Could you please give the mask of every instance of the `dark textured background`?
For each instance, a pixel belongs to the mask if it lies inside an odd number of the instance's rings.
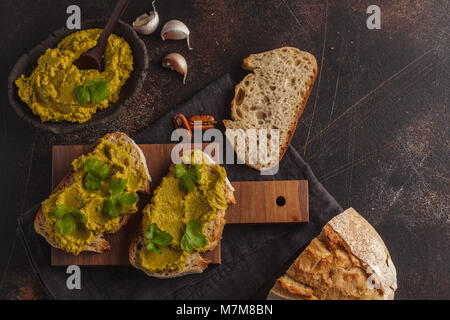
[[[0,299],[30,299],[47,298],[27,261],[20,243],[14,240],[17,215],[48,196],[51,182],[51,144],[90,143],[106,132],[121,130],[132,136],[170,109],[183,102],[214,79],[229,71],[237,82],[245,74],[239,67],[242,59],[252,53],[289,45],[311,52],[318,59],[319,71],[315,85],[292,142],[311,166],[318,178],[344,208],[353,206],[369,220],[385,240],[397,268],[399,289],[396,294],[397,299],[450,298],[449,265],[450,261],[449,174],[449,117],[448,98],[449,77],[447,1],[303,1],[281,0],[257,1],[160,1],[157,5],[162,21],[176,18],[185,22],[191,30],[192,52],[183,41],[163,42],[157,34],[143,37],[152,60],[144,88],[129,108],[108,125],[64,136],[56,136],[30,127],[18,118],[8,104],[6,92],[7,74],[19,56],[46,38],[52,32],[65,24],[67,5],[80,4],[83,19],[108,16],[115,1],[92,1],[52,0],[35,1],[1,0],[0,5],[0,25],[2,44],[0,52],[0,70],[4,85],[1,91],[0,122],[0,220]],[[174,50],[186,56],[190,68],[186,86],[182,85],[181,76],[160,67],[161,58]],[[372,3],[382,8],[382,30],[366,29],[366,8]],[[149,1],[133,0],[122,19],[130,23],[137,15],[149,10]]]

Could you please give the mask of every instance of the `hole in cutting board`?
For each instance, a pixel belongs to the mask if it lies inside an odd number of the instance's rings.
[[[281,196],[279,196],[276,200],[276,204],[281,207],[285,205],[286,201],[285,197]]]

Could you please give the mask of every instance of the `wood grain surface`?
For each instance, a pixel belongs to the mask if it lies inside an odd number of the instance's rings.
[[[288,180],[284,181],[244,181],[240,182],[232,180],[232,184],[235,189],[236,204],[228,208],[226,218],[228,224],[253,223],[289,223],[308,222],[309,218],[308,201],[308,182],[305,180]]]
[[[289,181],[258,181],[232,182],[235,192],[236,204],[229,207],[226,214],[227,224],[250,223],[290,223],[307,222],[309,218],[308,205],[308,185],[306,180],[291,180]],[[138,229],[141,219],[141,212],[132,215],[127,224],[114,234],[105,235],[105,239],[111,244],[111,249],[104,253],[83,252],[76,256],[55,248],[51,247],[51,265],[56,266],[79,265],[128,265],[128,251],[130,244]],[[145,144],[139,145],[146,159],[152,181],[150,187],[151,192],[159,185],[163,177],[167,175],[171,161],[171,154],[174,144]],[[89,146],[76,145],[72,146],[53,146],[52,157],[52,190],[56,187],[72,168],[71,164],[74,159],[89,151]],[[220,243],[215,249],[204,254],[204,257],[210,260],[212,264],[221,264]],[[141,210],[149,201],[149,197],[141,194],[139,206]]]

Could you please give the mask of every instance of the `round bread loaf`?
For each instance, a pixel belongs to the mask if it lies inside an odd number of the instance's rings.
[[[296,299],[319,300],[324,299],[329,300],[340,299],[389,300],[394,298],[394,293],[397,287],[396,270],[389,253],[382,239],[373,227],[361,216],[353,208],[349,208],[329,221],[324,227],[318,237],[314,238],[308,246],[295,261],[283,276],[278,279],[269,294],[267,299]]]

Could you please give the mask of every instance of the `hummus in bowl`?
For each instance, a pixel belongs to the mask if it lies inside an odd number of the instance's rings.
[[[98,21],[90,21],[83,24],[84,30],[73,30],[61,29],[42,43],[20,58],[11,72],[8,81],[8,92],[10,103],[21,118],[40,128],[47,129],[55,133],[66,133],[78,130],[88,125],[102,124],[116,116],[119,112],[140,89],[145,78],[148,65],[148,58],[145,45],[131,26],[120,21],[108,41],[103,60],[104,67],[101,71],[92,69],[80,70],[73,63],[81,54],[96,45],[97,39],[101,32],[104,22]],[[108,94],[97,101],[82,101],[76,96],[75,91],[76,87],[85,86],[100,80],[107,85]]]

